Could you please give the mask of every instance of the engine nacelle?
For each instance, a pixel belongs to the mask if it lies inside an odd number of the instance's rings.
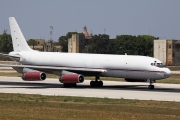
[[[84,76],[79,74],[65,74],[67,75],[62,75],[59,79],[60,82],[63,83],[80,83],[84,82]]]
[[[43,72],[27,72],[22,75],[22,79],[25,81],[41,81],[46,79],[46,74]]]
[[[146,79],[132,79],[126,78],[124,79],[128,82],[146,82]]]

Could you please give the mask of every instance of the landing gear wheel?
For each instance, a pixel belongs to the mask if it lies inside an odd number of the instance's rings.
[[[97,87],[98,85],[99,84],[95,81],[91,81],[90,84],[91,87]]]
[[[95,81],[91,81],[90,84],[91,87],[94,87],[95,85]]]
[[[150,89],[154,89],[154,85],[149,85],[148,88]]]
[[[103,86],[103,82],[102,81],[98,81],[98,86],[101,87]]]
[[[101,81],[91,81],[90,84],[91,87],[102,87],[103,86],[103,82]]]
[[[149,89],[154,89],[154,87],[153,82],[156,80],[148,79],[147,78],[147,82],[149,82],[148,90]]]

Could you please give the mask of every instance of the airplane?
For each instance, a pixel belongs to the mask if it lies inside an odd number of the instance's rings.
[[[154,89],[153,83],[157,80],[163,79],[167,78],[171,76],[171,71],[159,60],[155,58],[147,56],[129,55],[121,55],[99,54],[75,53],[53,52],[42,52],[31,49],[28,45],[19,26],[14,17],[9,17],[9,21],[12,39],[13,45],[13,51],[8,54],[1,53],[0,55],[3,55],[9,57],[14,60],[20,63],[19,65],[0,64],[1,67],[11,67],[18,72],[22,74],[22,79],[26,81],[41,81],[46,79],[46,73],[54,74],[59,76],[59,80],[63,85],[65,87],[75,87],[79,83],[84,82],[84,76],[95,76],[95,80],[90,82],[90,86],[95,87],[102,87],[103,83],[100,79],[100,77],[111,77],[124,78],[128,82],[149,82],[148,89]]]

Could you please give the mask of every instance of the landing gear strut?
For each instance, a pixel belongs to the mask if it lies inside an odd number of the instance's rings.
[[[95,79],[95,81],[91,81],[90,84],[91,87],[102,87],[103,86],[103,82],[98,80],[101,78],[98,76],[96,76]]]
[[[148,89],[154,89],[154,85],[151,84],[153,84],[153,80],[148,79],[147,81],[148,81],[150,85],[149,84]]]

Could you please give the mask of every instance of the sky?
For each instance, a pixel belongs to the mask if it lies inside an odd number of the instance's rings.
[[[93,34],[106,34],[110,35],[110,38],[116,38],[116,35],[151,35],[157,37],[161,39],[180,39],[180,0],[0,0],[0,34],[2,34],[5,28],[10,34],[9,25],[8,17],[15,17],[26,39],[43,39],[47,40],[50,39],[50,26],[53,26],[53,32],[52,36],[53,40],[57,41],[59,37],[65,35],[69,32],[73,32],[75,31],[80,33],[83,31],[83,27],[86,26],[89,33],[91,29]]]

